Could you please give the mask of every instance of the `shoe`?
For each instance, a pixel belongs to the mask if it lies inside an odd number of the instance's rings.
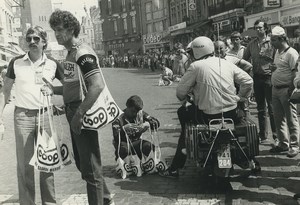
[[[274,140],[274,147],[279,146],[279,141],[276,137]]]
[[[260,144],[270,144],[271,143],[269,139],[267,137],[266,139],[262,139],[260,140]]]
[[[102,199],[104,200],[104,205],[115,205],[114,200],[111,198],[106,198]]]
[[[271,154],[272,153],[278,153],[285,152],[289,150],[288,148],[284,148],[277,146],[274,147],[269,150]]]
[[[160,172],[159,173],[160,176],[170,178],[178,178],[179,176],[178,170],[172,171],[168,169],[166,171]]]
[[[300,198],[300,193],[298,193],[294,195],[293,198],[296,200]]]
[[[299,151],[299,148],[290,148],[287,154],[287,157],[292,158],[298,155]]]

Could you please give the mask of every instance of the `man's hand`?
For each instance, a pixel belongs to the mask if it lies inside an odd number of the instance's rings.
[[[70,125],[71,129],[74,133],[79,135],[81,132],[82,123],[83,119],[83,113],[79,112],[81,111],[79,110],[78,109],[73,117]]]
[[[53,86],[47,79],[43,77],[42,79],[45,83],[46,84],[41,87],[41,92],[42,92],[44,96],[51,96],[53,95],[53,91],[54,87]]]

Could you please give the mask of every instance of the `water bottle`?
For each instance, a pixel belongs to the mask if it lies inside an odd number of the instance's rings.
[[[2,141],[4,137],[4,133],[5,129],[4,124],[0,124],[0,133],[1,139]]]

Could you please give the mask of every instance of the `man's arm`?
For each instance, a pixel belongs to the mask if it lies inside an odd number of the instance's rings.
[[[84,78],[87,82],[88,87],[87,88],[87,92],[84,99],[80,105],[75,113],[71,123],[71,128],[75,133],[80,134],[81,130],[82,120],[83,116],[93,105],[96,101],[98,97],[103,90],[105,86],[104,78],[102,75],[97,63],[96,57],[93,55],[87,54],[89,55],[83,55],[77,60],[77,64],[80,66],[80,70],[81,70]]]
[[[14,79],[11,79],[7,77],[5,77],[4,80],[4,84],[0,91],[0,117],[2,121],[2,117],[3,111],[5,107],[8,102],[10,95],[11,91],[14,81]]]
[[[179,100],[182,101],[186,99],[188,94],[190,93],[192,89],[196,82],[197,74],[197,70],[195,69],[194,64],[191,64],[187,71],[186,72],[181,79],[177,87],[176,91],[176,95]]]
[[[246,48],[245,50],[244,48],[243,58],[244,60],[249,61],[249,60],[251,56],[250,49],[250,45],[251,47],[250,42]]]
[[[250,75],[246,73],[246,72],[234,65],[233,64],[234,68],[234,81],[238,84],[240,85],[240,89],[238,95],[239,96],[241,100],[243,100],[249,97],[251,93],[253,84],[253,80],[250,76]]]
[[[252,64],[247,61],[243,59],[241,59],[238,64],[238,68],[239,67],[243,70],[249,74],[253,67]]]

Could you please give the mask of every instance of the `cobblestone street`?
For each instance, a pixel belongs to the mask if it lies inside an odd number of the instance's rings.
[[[139,177],[133,177],[123,180],[115,173],[114,149],[112,145],[112,138],[111,125],[102,128],[100,139],[104,175],[109,188],[114,195],[116,205],[161,205],[232,204],[250,204],[261,205],[265,204],[294,205],[299,203],[291,197],[296,193],[300,193],[300,167],[297,166],[300,156],[290,159],[284,155],[274,155],[269,153],[270,145],[260,145],[260,155],[258,159],[262,167],[262,172],[259,176],[240,177],[247,174],[246,170],[235,169],[237,174],[232,177],[231,184],[233,191],[229,193],[218,191],[212,186],[210,177],[203,177],[199,169],[194,162],[189,161],[181,171],[179,179],[171,179],[163,178],[156,174]],[[177,142],[180,132],[180,126],[176,112],[180,104],[176,98],[175,92],[177,84],[175,83],[170,86],[158,87],[159,72],[154,72],[144,69],[130,69],[104,68],[103,72],[109,88],[118,105],[123,109],[126,101],[129,96],[136,94],[142,97],[145,111],[159,119],[161,123],[159,134],[163,156],[170,162],[175,153]],[[17,176],[16,171],[16,162],[13,117],[14,106],[12,101],[4,110],[6,130],[4,137],[0,142],[0,158],[1,162],[0,171],[0,204],[18,204]],[[59,205],[82,205],[87,204],[86,187],[74,163],[55,173],[56,193]],[[58,129],[62,129],[62,134],[70,143],[68,126],[64,115],[55,120]],[[38,178],[36,175],[36,195],[38,204],[40,204]],[[251,112],[253,120],[257,122],[256,109],[253,105]],[[62,104],[62,98],[56,96],[54,100],[55,104]]]

